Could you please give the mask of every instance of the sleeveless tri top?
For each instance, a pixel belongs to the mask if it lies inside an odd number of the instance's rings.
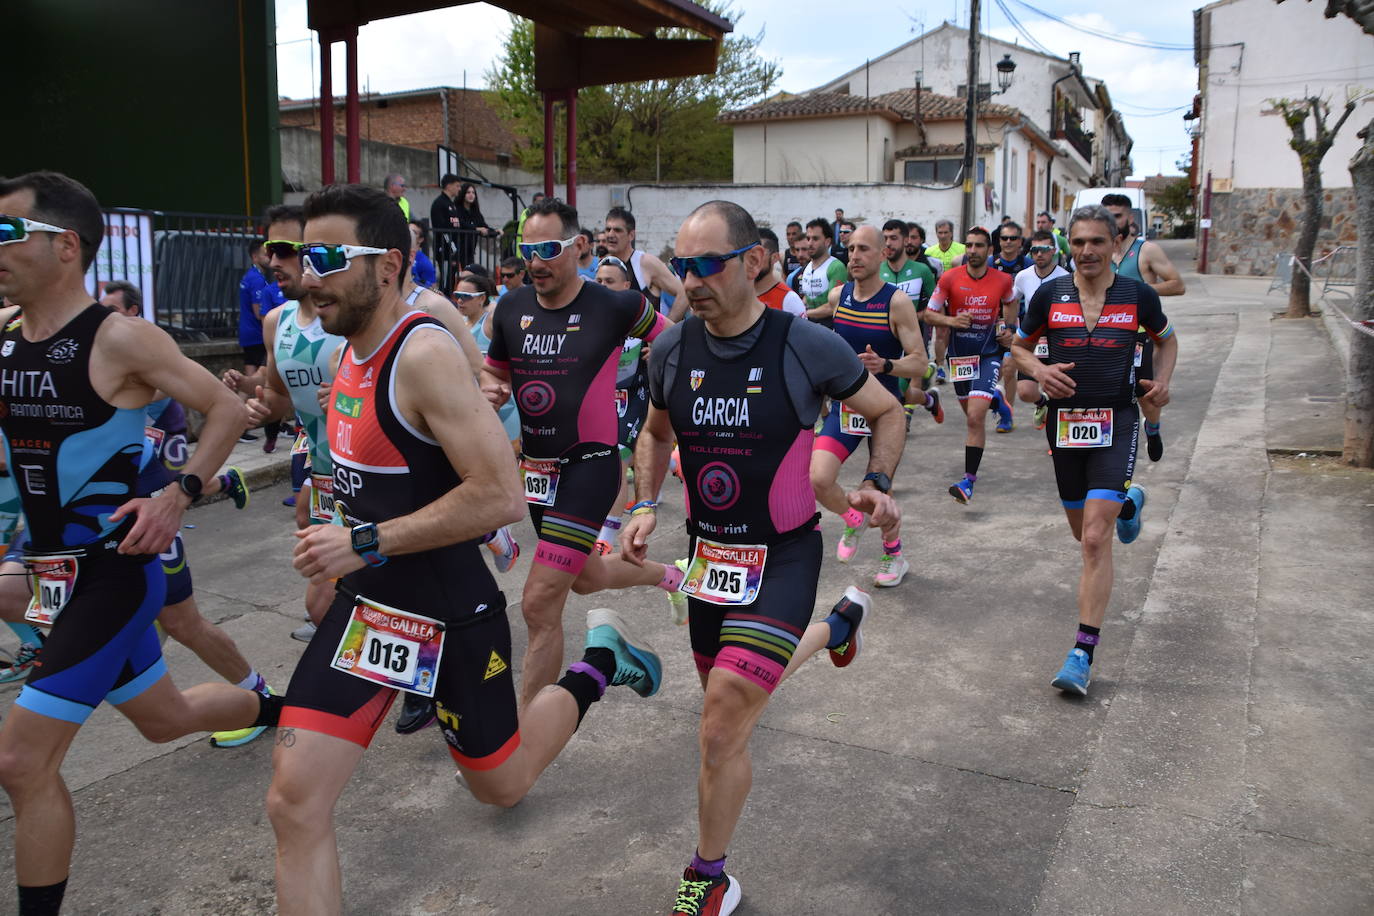
[[[108,517],[133,495],[144,446],[146,408],[116,408],[98,395],[91,384],[89,366],[96,332],[112,312],[94,302],[51,337],[31,342],[22,337],[22,316],[15,316],[0,333],[0,429],[5,435],[9,466],[18,484],[34,552],[46,552],[116,541],[133,522],[132,516],[114,524]]]
[[[774,309],[764,309],[760,320],[766,323],[758,340],[747,353],[726,359],[715,356],[707,345],[705,321],[690,317],[684,324],[676,374],[666,397],[670,419],[676,433],[688,500],[689,528],[695,533],[723,543],[751,544],[774,543],[811,526],[815,517],[815,500],[809,477],[810,456],[815,435],[813,426],[800,424],[784,378],[783,356],[789,329],[796,317]]]
[[[1123,255],[1120,262],[1114,262],[1113,269],[1120,276],[1127,277],[1141,283],[1145,282],[1139,266],[1139,256],[1144,244],[1144,238],[1137,238]]]
[[[890,325],[890,304],[892,295],[898,291],[898,287],[887,281],[873,297],[865,301],[855,299],[855,285],[851,280],[842,287],[834,318],[833,330],[849,343],[856,354],[861,353],[870,345],[880,357],[895,360],[903,356],[903,348]],[[879,373],[875,376],[880,383],[897,397],[901,398],[898,377],[885,373]]]
[[[290,395],[293,408],[303,427],[308,441],[312,473],[327,475],[331,472],[330,450],[325,425],[325,412],[318,401],[318,387],[332,383],[334,377],[333,358],[339,347],[345,343],[344,338],[325,332],[318,315],[304,329],[298,324],[299,301],[290,301],[281,307],[274,342],[275,367]]]

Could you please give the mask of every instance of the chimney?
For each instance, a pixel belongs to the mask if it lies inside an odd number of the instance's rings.
[[[1080,70],[1081,53],[1077,51],[1069,53],[1069,61],[1073,70]]]

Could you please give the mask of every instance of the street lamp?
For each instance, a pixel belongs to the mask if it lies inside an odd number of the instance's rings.
[[[1009,88],[1012,82],[1014,73],[1016,66],[1015,62],[1011,59],[1009,54],[1004,54],[1004,56],[997,64],[999,93],[1005,93]]]

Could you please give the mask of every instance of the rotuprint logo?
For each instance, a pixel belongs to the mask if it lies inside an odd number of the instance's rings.
[[[65,338],[51,345],[46,352],[47,359],[53,364],[64,365],[73,361],[76,357],[79,350],[79,344],[75,339]]]
[[[704,370],[694,369],[690,371],[690,386],[692,390],[698,390],[704,380]]]

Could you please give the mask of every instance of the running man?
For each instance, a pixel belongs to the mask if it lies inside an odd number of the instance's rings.
[[[921,256],[910,257],[907,249],[908,225],[901,220],[891,218],[883,226],[882,231],[884,260],[880,266],[880,276],[882,280],[893,284],[905,293],[915,305],[918,317],[927,307],[935,286],[935,275]],[[919,386],[910,385],[910,379],[902,379],[900,384],[908,432],[910,428],[912,413],[917,405],[922,405],[933,414],[937,423],[943,423],[943,412],[937,395],[932,398],[925,395],[935,375],[936,363],[928,357],[932,327],[918,320],[922,341],[922,352],[928,365],[921,375]]]
[[[726,853],[752,782],[748,741],[778,682],[818,650],[829,647],[833,663],[846,666],[859,650],[859,627],[869,603],[866,594],[851,587],[826,620],[808,626],[814,606],[823,550],[807,468],[823,397],[837,398],[866,418],[873,432],[867,474],[861,488],[848,494],[849,505],[883,528],[896,523],[900,512],[887,493],[904,444],[902,413],[893,395],[867,373],[849,346],[834,334],[759,302],[752,283],[767,260],[753,218],[736,204],[714,200],[694,210],[679,230],[674,268],[683,278],[694,318],[672,327],[655,344],[650,361],[651,410],[636,453],[636,507],[621,536],[622,554],[636,562],[645,562],[647,540],[655,528],[654,497],[665,476],[675,433],[688,492],[692,560],[689,575],[691,645],[705,693],[700,731],[699,834],[697,849],[683,875],[674,907],[675,916],[728,916],[740,901],[740,883],[724,871]]]
[[[979,226],[968,231],[964,245],[967,263],[943,272],[923,319],[952,330],[939,332],[938,338],[948,340],[950,374],[961,409],[966,415],[965,476],[949,488],[950,495],[963,504],[970,502],[986,442],[986,416],[991,405],[1003,412],[999,383],[1003,354],[1013,338],[1008,328],[1016,321],[1016,302],[1010,277],[989,267],[990,234]]]
[[[682,286],[680,281],[658,257],[636,248],[636,221],[632,212],[619,206],[609,209],[604,222],[605,243],[608,255],[615,257],[627,265],[631,273],[631,288],[642,293],[656,309],[663,311],[671,321],[679,321],[687,309],[682,301]],[[664,295],[672,298],[672,309],[663,308]]]
[[[1042,285],[1070,273],[1059,264],[1057,244],[1053,234],[1048,230],[1037,230],[1031,235],[1030,256],[1033,267],[1019,272],[1013,281],[1013,289],[1017,296],[1018,308],[1018,329],[1024,320],[1026,309],[1036,290]],[[1018,370],[1016,372],[1018,397],[1024,402],[1034,405],[1034,428],[1039,430],[1044,428],[1048,414],[1048,402],[1034,377]],[[1048,358],[1048,341],[1042,338],[1035,345],[1033,355],[1042,362]]]
[[[661,665],[651,649],[622,640],[613,612],[593,611],[587,651],[555,687],[546,688],[517,718],[505,600],[480,554],[479,537],[521,516],[520,486],[500,423],[474,384],[454,384],[472,376],[459,345],[437,320],[412,310],[398,292],[408,264],[409,237],[403,217],[385,195],[371,188],[332,185],[306,200],[305,284],[326,332],[347,338],[326,421],[341,525],[318,525],[299,532],[293,566],[317,584],[342,576],[337,595],[295,669],[276,745],[267,807],[277,841],[277,895],[282,916],[342,912],[342,888],[332,811],[399,689],[434,697],[445,740],[465,786],[482,803],[509,806],[518,802],[567,741],[608,684],[625,684],[647,697],[659,688]]]
[[[577,257],[585,240],[580,234],[576,210],[556,198],[547,198],[530,209],[521,250],[534,283],[500,299],[492,319],[492,338],[483,372],[483,389],[497,406],[513,394],[521,415],[522,475],[530,514],[540,540],[524,588],[521,607],[529,637],[522,673],[521,706],[527,706],[543,686],[553,683],[563,665],[562,613],[570,590],[586,595],[603,589],[658,585],[675,601],[683,574],[676,566],[653,563],[637,566],[621,558],[595,554],[595,540],[620,491],[619,425],[614,402],[616,373],[625,337],[651,342],[670,324],[641,293],[611,291],[578,275]]]
[[[780,263],[779,239],[771,229],[760,228],[760,241],[769,255],[769,262],[765,268],[754,280],[755,293],[768,307],[782,310],[797,316],[804,316],[805,306],[800,296],[777,278],[776,269]]]
[[[883,241],[874,227],[864,225],[850,235],[848,269],[851,281],[829,293],[834,310],[834,330],[858,356],[865,369],[900,402],[899,379],[921,378],[928,367],[916,310],[909,295],[881,277]],[[841,517],[844,527],[835,553],[839,562],[848,563],[856,553],[859,538],[868,524],[863,514],[851,505],[837,481],[841,466],[866,439],[872,447],[872,433],[866,420],[838,399],[832,401],[821,432],[816,439],[810,461],[810,480],[817,502]],[[899,586],[911,568],[903,555],[899,520],[894,519],[882,529],[883,554],[873,583],[881,588]],[[937,392],[924,392],[933,414],[943,419]]]
[[[170,336],[150,322],[119,315],[91,300],[84,278],[105,232],[100,206],[88,189],[63,174],[40,172],[0,182],[0,294],[21,308],[0,311],[0,424],[15,474],[31,541],[25,558],[38,585],[27,616],[30,622],[52,623],[41,658],[0,727],[0,779],[15,809],[15,861],[21,914],[57,914],[64,896],[75,837],[74,804],[59,770],[72,741],[95,707],[108,700],[151,741],[166,742],[190,733],[275,724],[280,699],[225,684],[205,684],[179,692],[167,672],[153,622],[164,606],[166,577],[158,554],[170,550],[186,509],[201,494],[204,480],[220,467],[243,428],[243,407],[208,372],[182,354]],[[158,391],[205,414],[198,445],[173,485],[154,498],[134,497],[140,459],[144,451],[146,409]]]
[[[809,246],[810,259],[802,269],[798,277],[797,284],[805,306],[807,319],[827,327],[832,325],[832,309],[829,303],[829,292],[847,281],[847,270],[845,265],[831,254],[833,230],[830,223],[823,218],[816,218],[806,224],[805,238]]]
[[[994,243],[1000,250],[991,260],[992,267],[1012,277],[1014,286],[1016,276],[1033,265],[1032,259],[1023,252],[1023,234],[1021,226],[1006,216],[994,238]],[[1015,373],[1007,371],[1002,374],[1002,401],[1006,410],[1000,412],[996,428],[997,433],[1011,433],[1014,427],[1013,410],[1017,382]],[[1008,363],[1011,354],[1007,351],[1003,355],[1004,364]]]
[[[1112,539],[1113,521],[1121,543],[1131,543],[1139,535],[1146,492],[1132,483],[1139,428],[1136,404],[1137,383],[1145,387],[1144,399],[1162,408],[1170,399],[1169,384],[1178,356],[1178,339],[1161,308],[1158,295],[1148,286],[1111,271],[1117,233],[1115,217],[1103,207],[1084,207],[1073,212],[1068,229],[1076,273],[1047,282],[1033,295],[1012,351],[1019,370],[1036,378],[1048,396],[1051,416],[1047,434],[1058,490],[1071,531],[1081,545],[1083,566],[1078,591],[1079,626],[1075,645],[1051,685],[1070,694],[1086,695],[1091,679],[1091,669],[1113,583]],[[1155,378],[1139,382],[1133,364],[1137,328],[1144,327],[1156,344]],[[1049,341],[1049,355],[1044,364],[1034,356],[1033,347],[1043,337]]]
[[[925,249],[925,256],[939,263],[939,275],[942,276],[955,266],[963,264],[966,252],[965,245],[953,240],[953,222],[947,219],[940,219],[935,224],[937,243]],[[937,335],[935,341],[935,351],[934,356],[937,367],[937,382],[943,384],[946,379],[947,338],[943,335]]]
[[[1119,274],[1148,285],[1161,297],[1183,295],[1187,289],[1178,272],[1158,244],[1140,237],[1131,238],[1131,200],[1123,194],[1110,194],[1103,197],[1103,206],[1116,218],[1118,234],[1113,255],[1113,269]],[[1137,394],[1144,423],[1148,456],[1153,463],[1162,459],[1164,449],[1160,425],[1161,409],[1139,390]],[[1138,338],[1137,357],[1137,378],[1142,381],[1153,378],[1154,343],[1143,328]]]

